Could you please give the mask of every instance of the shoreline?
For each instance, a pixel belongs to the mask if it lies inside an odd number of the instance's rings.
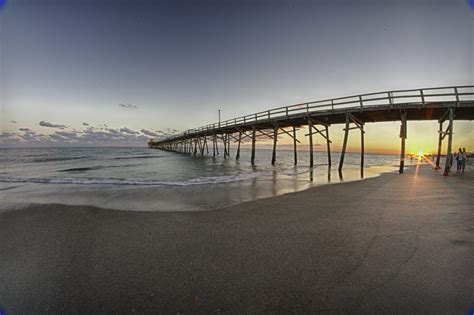
[[[460,176],[445,177],[426,167],[403,174],[387,174],[369,180],[317,187],[303,191],[249,202],[214,211],[196,212],[144,212],[107,210],[84,206],[37,205],[0,213],[0,289],[1,305],[10,313],[53,312],[264,312],[432,312],[467,312],[474,302],[474,228],[474,217],[472,210],[474,181],[471,172],[460,182]]]
[[[364,177],[360,178],[360,168],[349,167],[345,169],[341,178],[336,169],[324,171],[328,168],[316,168],[293,174],[282,174],[278,172],[269,175],[227,182],[197,184],[181,186],[167,185],[150,186],[134,185],[92,185],[41,183],[5,183],[0,191],[6,191],[1,201],[11,207],[29,205],[48,205],[85,206],[122,211],[151,212],[193,212],[210,211],[263,199],[272,198],[288,194],[296,193],[323,186],[362,181],[397,172],[395,167],[390,165],[369,166],[364,171]],[[407,165],[407,170],[417,165]],[[307,178],[314,178],[313,182]],[[219,194],[214,193],[218,190]]]

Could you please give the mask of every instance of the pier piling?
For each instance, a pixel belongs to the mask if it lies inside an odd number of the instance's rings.
[[[400,160],[399,173],[403,173],[404,172],[405,152],[405,140],[407,136],[407,113],[403,112],[401,116],[401,122],[400,133],[401,143]]]

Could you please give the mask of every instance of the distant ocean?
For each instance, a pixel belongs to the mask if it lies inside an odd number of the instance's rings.
[[[205,210],[306,189],[313,186],[361,179],[360,168],[360,154],[346,153],[342,180],[337,172],[339,156],[336,152],[332,154],[332,168],[328,169],[326,152],[315,152],[315,163],[312,173],[309,167],[309,152],[298,152],[298,166],[293,166],[293,151],[277,150],[277,162],[275,166],[271,165],[271,150],[262,149],[257,150],[255,167],[250,164],[250,151],[243,148],[239,162],[235,160],[235,149],[230,158],[224,159],[222,155],[216,157],[208,156],[193,156],[145,148],[24,148],[20,149],[0,149],[0,200],[4,203],[54,203],[74,205],[85,205],[124,210],[164,211]],[[397,170],[399,157],[394,155],[365,154],[364,178],[376,176],[381,173]]]

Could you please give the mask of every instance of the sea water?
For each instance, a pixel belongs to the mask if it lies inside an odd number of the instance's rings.
[[[395,155],[365,154],[365,166],[362,174],[360,168],[360,155],[355,153],[346,153],[342,175],[337,172],[339,154],[332,153],[332,167],[328,167],[328,157],[326,152],[314,152],[314,168],[309,168],[309,151],[298,151],[298,166],[294,165],[293,151],[278,149],[276,165],[271,166],[272,151],[268,149],[259,149],[256,153],[255,165],[250,164],[250,150],[243,147],[239,161],[235,159],[235,148],[231,148],[231,156],[224,159],[222,149],[219,156],[206,155],[202,156],[177,153],[145,148],[16,148],[14,149],[0,149],[0,201],[5,204],[54,203],[73,205],[86,205],[123,210],[162,211],[203,210],[213,209],[242,202],[304,190],[314,186],[362,179],[376,176],[383,172],[395,171],[400,157]]]

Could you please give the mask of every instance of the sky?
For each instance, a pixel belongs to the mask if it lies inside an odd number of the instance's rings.
[[[474,35],[474,4],[465,0],[416,0],[296,1],[244,0],[240,1],[56,0],[0,0],[0,147],[18,146],[145,145],[149,138],[164,136],[218,121],[218,108],[223,120],[276,107],[327,98],[389,90],[442,86],[473,85]],[[366,125],[366,152],[399,152],[399,122]],[[434,152],[437,142],[437,122],[408,122],[407,151]],[[454,147],[463,146],[474,152],[474,122],[455,122]],[[342,142],[342,125],[333,125],[330,130],[336,150]],[[359,150],[359,136],[349,137],[349,150]],[[280,144],[291,143],[289,137],[282,137]],[[308,142],[302,131],[299,136],[303,144]],[[324,139],[315,139],[317,145]]]

